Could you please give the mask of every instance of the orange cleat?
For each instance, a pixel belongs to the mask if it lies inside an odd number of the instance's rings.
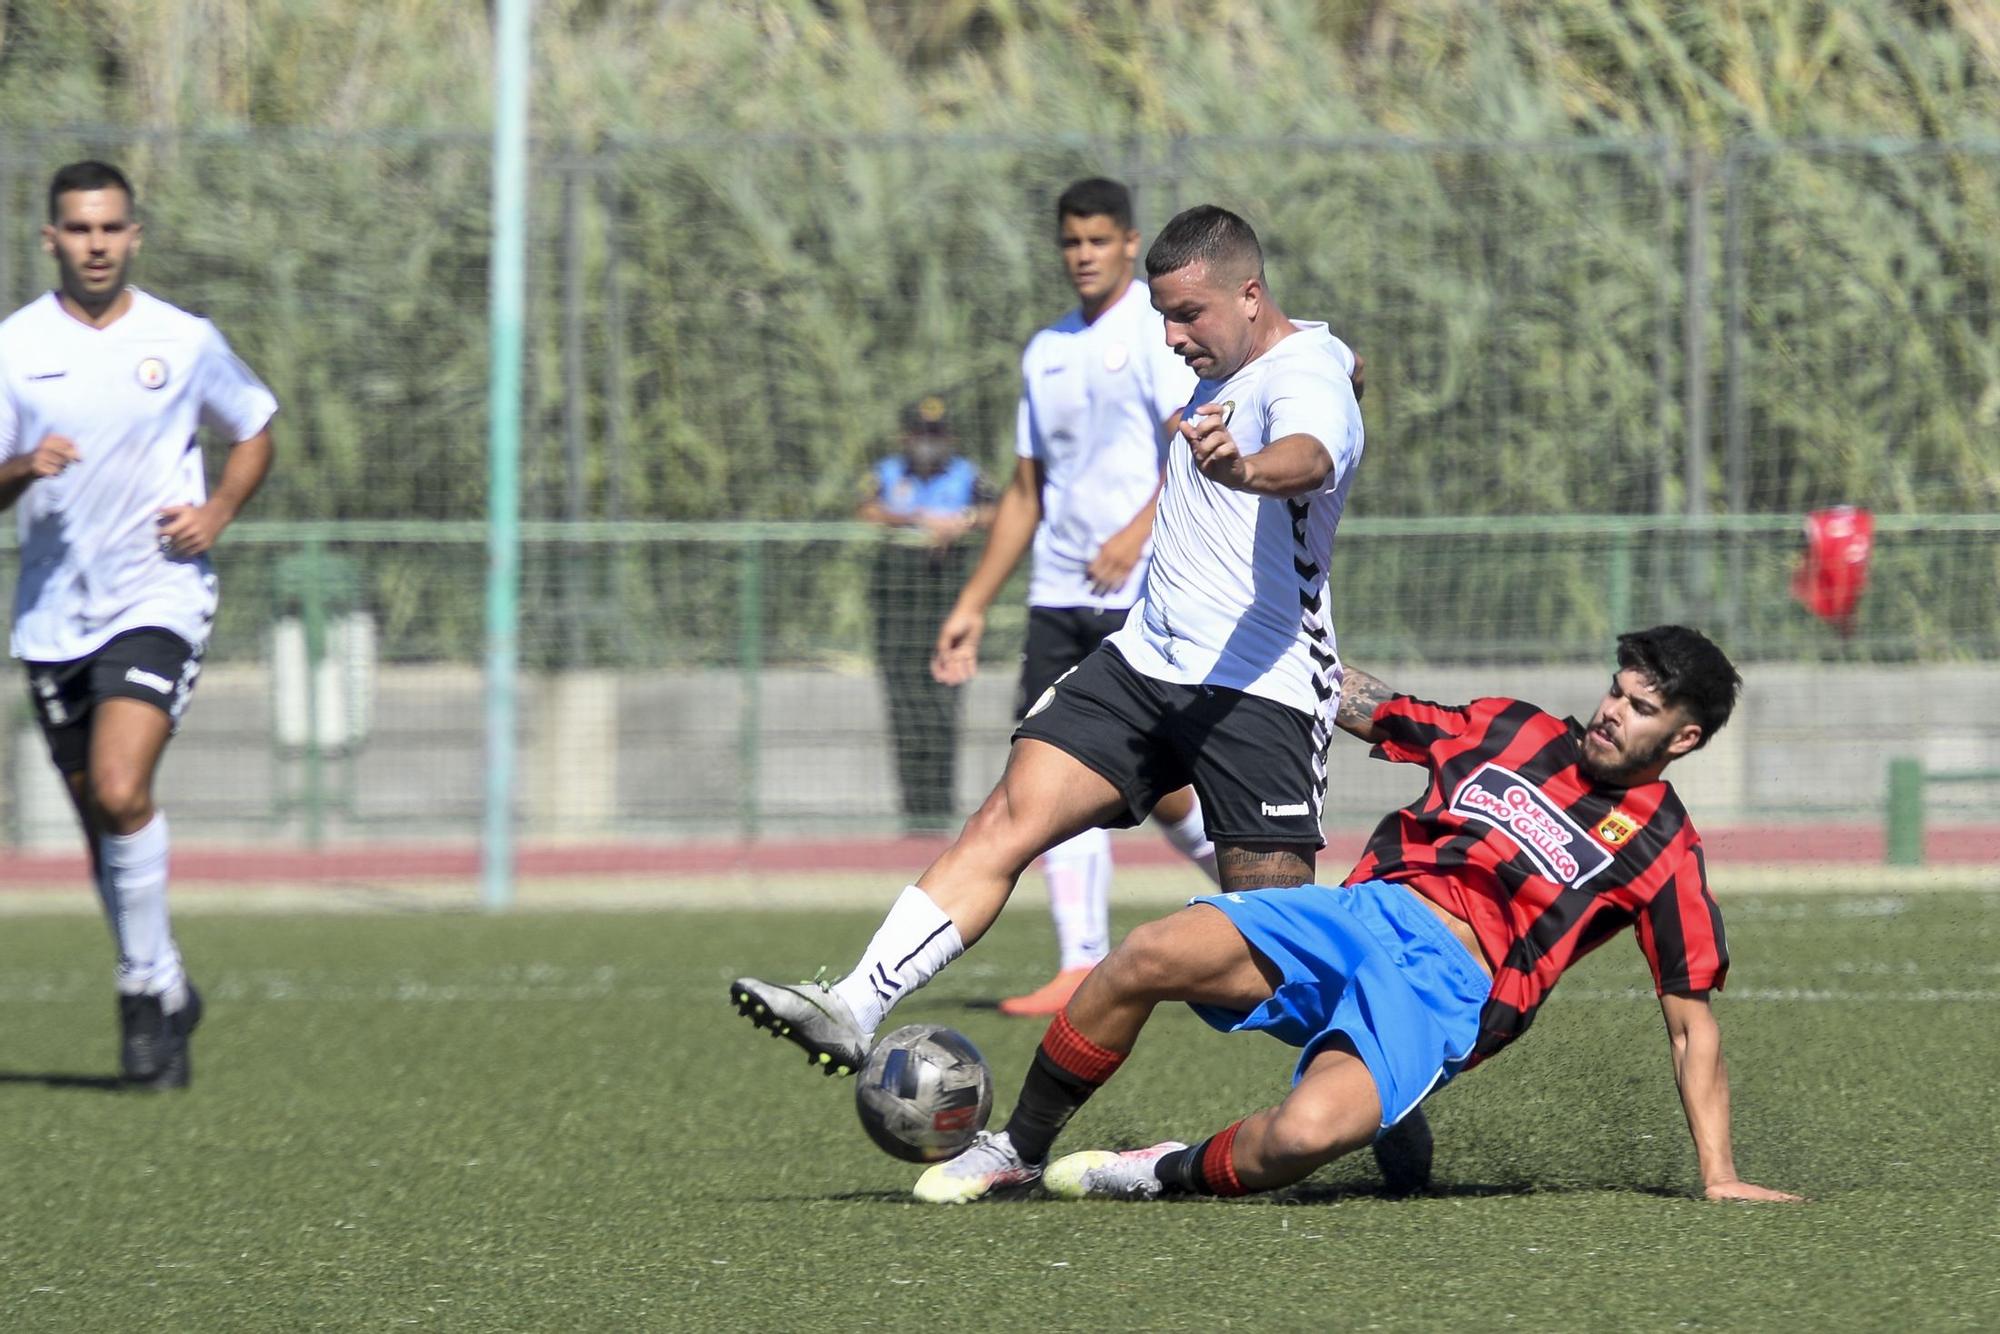
[[[1049,1016],[1061,1012],[1092,968],[1087,966],[1064,969],[1044,985],[1031,993],[1002,1000],[998,1006],[999,1012],[1012,1016]]]

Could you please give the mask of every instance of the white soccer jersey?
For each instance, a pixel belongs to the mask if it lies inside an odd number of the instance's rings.
[[[1105,541],[1127,525],[1151,500],[1165,457],[1161,423],[1185,402],[1197,382],[1193,372],[1166,347],[1162,319],[1151,306],[1146,285],[1136,282],[1093,322],[1086,325],[1079,309],[1035,334],[1022,358],[1023,390],[1017,412],[1016,454],[1043,464],[1042,520],[1034,536],[1028,604],[1041,607],[1127,608],[1137,599],[1144,580],[1144,556],[1123,588],[1104,595],[1093,591],[1086,569]]]
[[[1354,354],[1322,324],[1295,322],[1297,330],[1224,382],[1201,381],[1188,407],[1222,402],[1231,435],[1246,458],[1289,434],[1311,434],[1325,446],[1334,465],[1320,490],[1289,499],[1264,498],[1225,487],[1200,473],[1186,440],[1175,434],[1154,534],[1154,558],[1138,608],[1111,640],[1137,671],[1163,681],[1226,686],[1289,705],[1323,720],[1338,688],[1338,664],[1328,590],[1328,570],[1336,527],[1364,445],[1362,423],[1350,380]]]
[[[166,505],[203,503],[208,493],[196,429],[205,423],[242,442],[262,430],[278,408],[274,396],[232,352],[214,324],[134,288],[130,309],[108,327],[97,330],[66,313],[52,291],[0,322],[0,459],[31,452],[51,433],[71,439],[81,458],[60,475],[31,482],[18,501],[21,550],[12,639],[13,656],[32,661],[65,661],[87,656],[119,633],[142,627],[160,627],[204,647],[216,606],[217,586],[208,558],[172,558],[159,547],[156,515]]]

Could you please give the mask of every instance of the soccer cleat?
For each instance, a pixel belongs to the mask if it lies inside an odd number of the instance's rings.
[[[191,1081],[190,1037],[203,1015],[203,1001],[191,982],[187,988],[187,1002],[181,1009],[167,1014],[158,995],[120,996],[119,1003],[121,1038],[120,1074],[123,1081],[130,1087],[159,1090],[186,1088]]]
[[[1434,1141],[1425,1113],[1418,1107],[1373,1142],[1372,1151],[1388,1192],[1397,1195],[1415,1194],[1427,1190],[1430,1186]]]
[[[1061,1012],[1091,969],[1086,966],[1064,969],[1041,987],[1027,994],[1002,1000],[998,1006],[999,1012],[1012,1016],[1051,1016]]]
[[[912,1193],[920,1201],[939,1204],[965,1203],[980,1199],[996,1191],[1026,1187],[1042,1176],[1042,1167],[1024,1162],[1004,1130],[996,1134],[980,1131],[970,1146],[953,1158],[930,1167],[918,1180]]]
[[[740,977],[730,984],[730,998],[740,1013],[776,1037],[784,1037],[806,1051],[813,1065],[829,1077],[853,1075],[863,1064],[870,1044],[847,1006],[822,979],[789,986]]]
[[[1068,1155],[1049,1166],[1044,1178],[1045,1190],[1059,1198],[1073,1200],[1092,1198],[1148,1200],[1158,1197],[1163,1188],[1153,1168],[1161,1156],[1188,1147],[1182,1143],[1169,1141],[1143,1149],[1122,1152],[1084,1151]]]

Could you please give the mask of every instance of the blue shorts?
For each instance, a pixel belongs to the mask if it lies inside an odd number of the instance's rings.
[[[1384,880],[1346,887],[1304,886],[1218,894],[1192,899],[1223,911],[1252,948],[1284,976],[1274,995],[1248,1014],[1200,1004],[1190,1006],[1210,1025],[1225,1032],[1262,1031],[1304,1051],[1293,1076],[1296,1085],[1310,1062],[1337,1033],[1349,1039],[1377,1085],[1385,1131],[1456,1074],[1474,1049],[1491,981],[1465,947],[1413,890]]]

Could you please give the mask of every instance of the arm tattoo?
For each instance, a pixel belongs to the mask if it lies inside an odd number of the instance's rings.
[[[1224,892],[1273,887],[1292,887],[1312,882],[1316,859],[1312,850],[1296,845],[1269,845],[1251,846],[1224,844],[1217,847],[1219,881]]]
[[[1344,665],[1340,699],[1335,721],[1343,729],[1369,742],[1377,739],[1373,719],[1376,708],[1397,694],[1378,679],[1354,667]]]

